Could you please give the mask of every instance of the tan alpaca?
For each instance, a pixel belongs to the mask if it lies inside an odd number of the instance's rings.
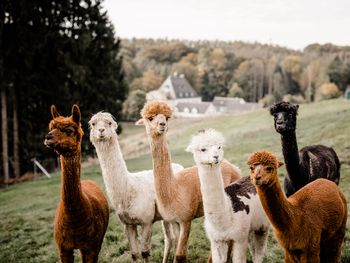
[[[281,164],[272,153],[265,151],[253,153],[247,162],[250,168],[250,176],[252,181],[255,185],[263,207],[273,227],[274,233],[279,243],[285,249],[285,263],[295,262],[316,263],[320,262],[335,263],[340,261],[341,247],[344,239],[347,217],[347,208],[346,199],[335,183],[325,179],[318,179],[308,184],[286,199],[277,176],[277,169]]]
[[[187,243],[190,231],[191,223],[193,219],[204,215],[203,206],[197,167],[194,166],[183,170],[174,175],[171,166],[171,158],[166,140],[166,133],[168,129],[168,121],[172,115],[172,111],[166,103],[162,102],[152,102],[145,105],[141,112],[142,118],[136,123],[145,125],[151,148],[155,181],[155,185],[156,197],[159,210],[164,220],[178,222],[180,226],[180,234],[174,262],[186,262],[186,257]],[[228,162],[222,162],[222,172],[225,186],[242,177],[240,171]]]

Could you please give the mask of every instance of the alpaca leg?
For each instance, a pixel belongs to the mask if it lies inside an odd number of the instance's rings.
[[[151,239],[152,235],[152,231],[153,225],[151,224],[146,224],[148,225],[144,225],[142,229],[142,245],[141,254],[143,258],[144,262],[148,263],[148,258],[150,255]]]
[[[247,257],[246,255],[248,247],[248,240],[242,240],[239,242],[234,242],[233,245],[233,253],[232,262],[235,263],[246,263],[247,259],[245,258]]]
[[[171,225],[171,232],[172,244],[173,242],[176,246],[179,239],[180,231],[180,227],[179,223],[175,222],[172,222]]]
[[[125,225],[125,228],[126,234],[128,238],[129,244],[133,262],[137,262],[137,260],[139,252],[137,234],[137,226],[133,225]]]
[[[73,250],[68,250],[60,249],[60,261],[63,263],[74,263],[74,255]]]
[[[186,252],[187,250],[187,244],[190,232],[191,225],[191,221],[187,222],[181,222],[180,225],[180,231],[179,240],[177,245],[176,254],[174,260],[175,263],[178,263],[187,262]]]
[[[169,222],[163,220],[162,222],[162,226],[164,237],[164,250],[162,263],[166,263],[168,260],[168,259],[172,245],[172,224]]]
[[[82,263],[97,263],[98,261],[98,256],[100,249],[97,250],[99,251],[92,251],[84,250],[80,250],[82,258]]]
[[[254,247],[253,252],[252,250],[253,262],[255,263],[259,263],[263,262],[263,258],[266,250],[268,235],[268,230],[264,231],[262,231],[254,232],[252,238],[252,247]]]
[[[343,240],[344,242],[345,229],[342,229],[340,235],[339,233],[333,238],[324,243],[321,247],[321,262],[325,263],[334,262],[340,262],[341,255],[341,251]]]
[[[211,241],[211,246],[212,262],[215,263],[225,263],[227,262],[228,250],[228,242],[226,241]]]

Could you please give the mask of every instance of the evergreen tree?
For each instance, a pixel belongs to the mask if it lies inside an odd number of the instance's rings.
[[[102,1],[80,0],[35,0],[31,1],[23,0],[3,0],[0,7],[1,17],[3,22],[0,27],[0,54],[1,70],[0,87],[11,90],[7,103],[11,106],[15,96],[17,100],[19,128],[19,139],[21,146],[20,156],[22,173],[31,168],[30,160],[34,157],[42,160],[48,155],[55,156],[43,146],[43,141],[50,118],[50,105],[55,104],[62,115],[68,115],[73,103],[77,103],[81,108],[85,133],[87,133],[87,122],[91,114],[104,109],[114,114],[121,112],[123,102],[127,92],[122,66],[122,59],[119,55],[120,41],[115,39],[113,27],[108,19],[106,12],[102,11]],[[84,137],[82,150],[86,153],[89,149],[88,135]]]

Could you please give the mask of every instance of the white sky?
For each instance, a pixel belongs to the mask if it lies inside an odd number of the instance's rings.
[[[200,40],[239,40],[251,42],[270,43],[296,49],[302,49],[309,44],[316,42],[322,44],[330,42],[337,45],[350,45],[350,0],[105,0],[104,5],[115,28],[117,36],[121,38],[158,38]]]

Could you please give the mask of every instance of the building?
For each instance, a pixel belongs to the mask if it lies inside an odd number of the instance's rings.
[[[164,81],[159,89],[147,93],[146,98],[147,101],[158,100],[166,100],[170,105],[174,106],[180,102],[201,102],[201,98],[195,90],[194,90],[185,77],[184,74],[177,74],[176,72],[172,75],[171,75]]]
[[[201,117],[226,114],[232,114],[255,110],[261,108],[261,105],[257,103],[247,103],[244,99],[235,97],[236,98],[226,97],[215,97],[212,102],[203,102],[198,94],[191,86],[183,74],[173,73],[175,74],[171,75],[164,81],[159,89],[147,93],[146,98],[147,101],[161,100],[167,102],[174,110],[174,115],[177,117]]]

